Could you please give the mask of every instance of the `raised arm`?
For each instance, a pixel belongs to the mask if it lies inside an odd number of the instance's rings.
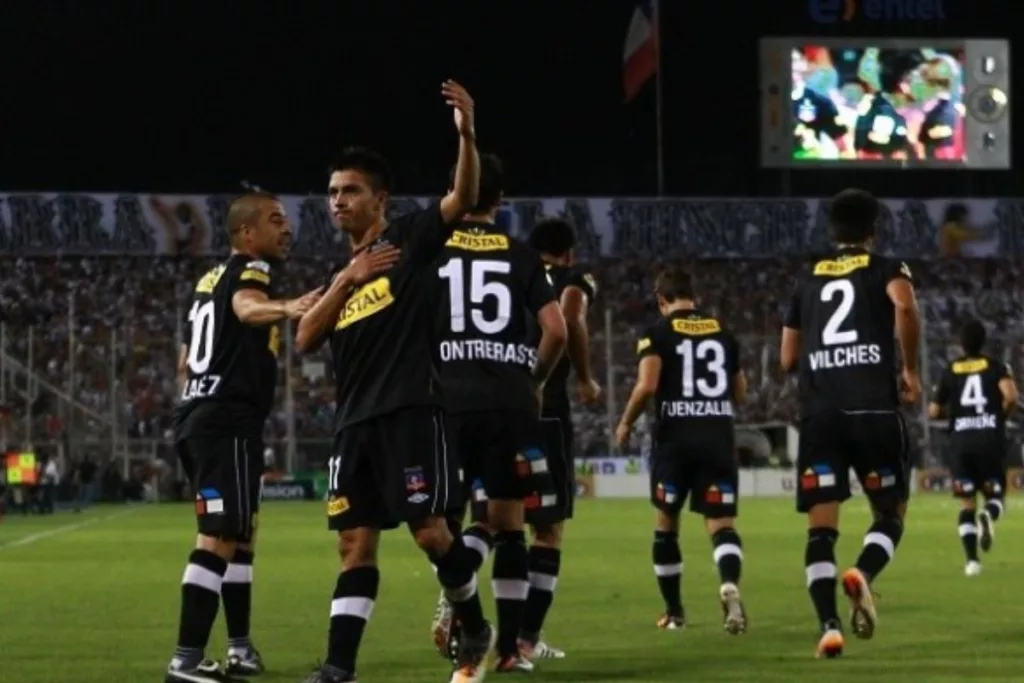
[[[474,102],[468,92],[460,84],[448,79],[442,84],[441,91],[446,103],[454,109],[454,121],[459,134],[459,147],[453,189],[440,201],[440,211],[445,224],[452,224],[471,210],[477,203],[479,189],[480,171],[479,153],[476,146]]]

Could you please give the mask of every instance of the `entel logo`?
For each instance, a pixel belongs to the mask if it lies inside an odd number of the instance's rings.
[[[943,0],[809,0],[808,5],[809,14],[812,21],[818,24],[831,24],[839,21],[850,22],[858,18],[874,21],[941,21],[945,19],[944,13]]]

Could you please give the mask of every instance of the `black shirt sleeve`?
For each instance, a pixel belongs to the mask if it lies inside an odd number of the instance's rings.
[[[801,292],[801,287],[798,285],[791,296],[784,320],[784,327],[799,330],[801,329],[801,303],[802,299]]]
[[[526,306],[534,316],[546,305],[557,300],[554,290],[549,281],[543,264],[537,256],[530,256],[524,263],[524,271],[528,275],[525,283],[526,299]]]
[[[401,242],[401,248],[409,251],[411,257],[420,262],[428,262],[436,259],[459,223],[459,220],[446,224],[440,210],[440,202],[434,201],[426,208],[403,215],[393,220],[390,224],[397,229]]]
[[[736,337],[729,332],[724,341],[726,356],[726,365],[730,378],[742,369],[742,362],[740,346]]]
[[[579,288],[583,293],[586,298],[588,305],[592,304],[596,297],[598,287],[595,279],[591,273],[585,271],[573,269],[570,273],[566,286]]]
[[[255,289],[269,295],[271,289],[273,273],[270,264],[262,260],[252,260],[245,264],[242,268],[235,285],[235,291],[246,289]]]
[[[651,326],[644,331],[637,342],[637,347],[636,351],[638,358],[642,359],[648,356],[659,355],[656,342],[657,336],[657,330],[655,326]]]

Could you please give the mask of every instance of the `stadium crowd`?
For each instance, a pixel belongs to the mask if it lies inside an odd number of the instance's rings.
[[[160,257],[29,257],[0,261],[0,307],[9,319],[34,320],[31,337],[24,326],[7,326],[7,352],[19,363],[27,363],[32,341],[32,365],[40,379],[32,403],[35,441],[61,439],[71,427],[77,436],[104,430],[102,418],[116,408],[117,422],[128,437],[161,440],[166,432],[175,396],[175,366],[180,326],[193,282],[216,260]],[[741,341],[751,390],[749,402],[738,411],[741,423],[791,422],[796,414],[794,381],[779,374],[777,356],[779,332],[793,277],[803,260],[787,258],[704,260],[682,259],[695,274],[702,306],[729,322]],[[1023,324],[1020,264],[980,259],[910,261],[926,323],[925,336],[933,378],[940,362],[953,352],[956,325],[969,316],[988,323],[996,349],[1017,371],[1024,367],[1024,349],[1018,341]],[[648,258],[609,258],[591,265],[599,287],[597,304],[590,317],[594,368],[603,386],[611,375],[614,410],[622,409],[635,371],[634,343],[639,330],[656,316],[651,299],[651,276],[657,269]],[[293,357],[291,374],[295,411],[295,433],[299,440],[326,439],[330,434],[334,397],[325,363]],[[608,454],[608,410],[605,406],[577,410],[579,457]],[[287,264],[285,280],[291,293],[300,293],[319,285],[330,263],[327,259],[294,259]],[[11,434],[17,435],[28,404],[13,383],[0,412]],[[267,427],[268,443],[283,438],[286,432],[285,391],[277,392],[278,404]],[[59,390],[95,413],[60,409]],[[72,387],[69,333],[74,328],[74,381]],[[918,442],[923,434],[921,415],[912,415]]]

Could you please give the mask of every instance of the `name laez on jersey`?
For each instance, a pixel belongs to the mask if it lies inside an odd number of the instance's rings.
[[[835,304],[835,309],[826,322],[822,332],[822,340],[827,348],[810,351],[807,358],[810,369],[815,372],[869,365],[877,365],[883,362],[880,344],[858,342],[858,332],[850,326],[849,319],[853,311],[856,294],[853,283],[847,279],[832,279],[820,289],[821,302]],[[819,261],[814,267],[813,275],[817,277],[843,278],[858,270],[870,267],[871,254],[857,255]]]
[[[462,336],[469,327],[483,334],[498,334],[504,329],[512,310],[503,311],[503,301],[509,293],[504,285],[489,282],[489,276],[509,273],[512,266],[505,260],[470,260],[471,281],[466,283],[462,259],[457,257],[450,260],[437,272],[449,287],[451,334]],[[536,348],[528,344],[504,341],[491,338],[447,338],[439,343],[439,354],[442,362],[463,361],[487,361],[518,365],[532,368],[537,362]],[[487,233],[476,229],[454,231],[444,246],[471,253],[494,252],[508,252],[512,245],[507,235]],[[488,320],[481,309],[465,305],[467,284],[470,298],[476,304],[487,298],[497,298],[497,319]],[[467,326],[467,317],[472,324]]]

